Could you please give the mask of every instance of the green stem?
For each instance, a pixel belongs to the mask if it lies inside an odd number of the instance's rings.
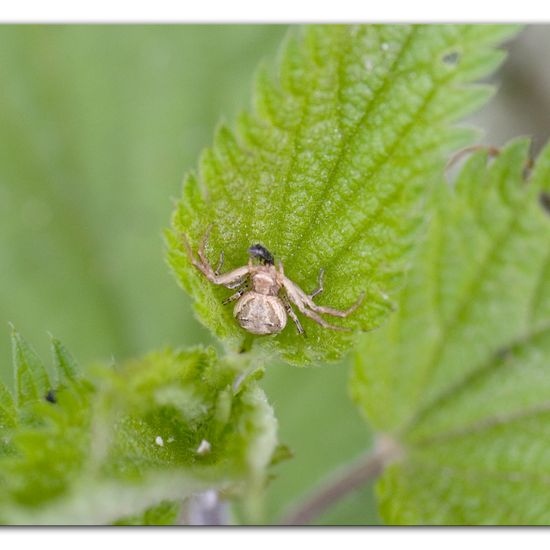
[[[247,353],[251,351],[254,340],[254,339],[253,335],[247,332],[245,335],[240,348],[239,350],[239,354],[243,354]]]

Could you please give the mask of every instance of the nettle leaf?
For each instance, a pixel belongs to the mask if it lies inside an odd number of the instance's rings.
[[[47,393],[51,388],[48,372],[40,359],[34,351],[12,326],[12,351],[14,366],[17,402],[19,406],[23,406],[30,402],[40,400],[45,397]]]
[[[516,30],[512,27],[498,26],[438,25],[416,26],[368,25],[342,26],[311,26],[288,36],[275,78],[262,68],[257,79],[254,111],[240,117],[236,134],[223,125],[217,131],[213,147],[203,152],[198,173],[188,175],[167,236],[168,259],[183,288],[193,296],[199,319],[232,348],[239,349],[246,335],[233,318],[232,308],[221,303],[231,292],[210,283],[189,263],[180,235],[187,234],[196,250],[210,223],[213,227],[206,254],[215,268],[221,250],[225,253],[225,271],[248,263],[247,247],[260,242],[285,265],[285,274],[308,293],[315,289],[320,268],[325,269],[325,290],[317,303],[341,309],[351,306],[364,291],[367,297],[357,312],[337,323],[355,330],[371,330],[387,319],[407,261],[406,253],[416,234],[415,230],[422,215],[422,196],[441,175],[447,152],[471,142],[476,132],[452,126],[452,122],[478,108],[491,94],[491,87],[469,84],[495,70],[505,55],[494,46]],[[279,335],[254,339],[263,349],[276,350],[294,364],[336,359],[349,348],[354,333],[332,332],[302,317],[309,339],[298,335],[292,323]]]
[[[112,416],[117,419],[107,460],[108,468],[118,476],[138,478],[151,467],[164,470],[181,466],[193,469],[203,469],[208,475],[227,480],[242,478],[244,473],[256,477],[268,466],[276,446],[276,421],[264,395],[253,379],[239,382],[243,371],[229,360],[219,360],[212,349],[197,348],[192,351],[176,352],[169,350],[152,354],[140,361],[129,362],[122,369],[110,373],[110,388],[104,391],[104,399]]]
[[[405,456],[387,469],[378,485],[381,515],[388,523],[409,524],[550,524],[550,494],[547,487],[550,471],[550,212],[543,207],[550,185],[550,146],[541,154],[530,177],[524,178],[529,163],[527,139],[510,143],[499,156],[488,164],[485,153],[476,153],[464,167],[453,187],[442,185],[434,197],[433,214],[425,241],[420,248],[399,301],[399,312],[379,332],[365,337],[358,352],[352,386],[354,397],[374,427],[398,440]]]
[[[14,398],[8,388],[0,381],[0,457],[10,453],[12,445],[9,436],[9,434],[16,424],[17,420],[17,412]]]
[[[158,505],[146,510],[143,514],[128,517],[118,520],[113,524],[117,525],[175,525],[180,514],[181,505],[177,502],[167,501],[163,501]]]
[[[0,519],[4,522],[8,507],[35,507],[54,499],[65,492],[72,481],[78,474],[89,451],[90,409],[90,395],[93,387],[85,380],[52,384],[43,363],[25,340],[13,329],[12,336],[16,385],[17,405],[11,408],[11,422],[5,433],[8,453],[0,459],[0,483],[2,487],[0,498]],[[55,348],[59,350],[57,357],[69,361],[73,361],[65,350],[55,340],[51,343],[56,359]],[[62,376],[58,363],[54,361],[54,380],[62,381]],[[7,389],[0,397],[3,403],[15,403]]]
[[[78,364],[62,343],[57,339],[52,337],[52,352],[55,369],[58,379],[58,384],[69,384],[80,378],[80,373]]]
[[[56,386],[46,393],[37,391],[17,408],[8,390],[2,391],[2,440],[6,450],[0,454],[0,519],[1,523],[64,524],[144,523],[153,524],[173,522],[182,501],[192,495],[214,489],[228,495],[245,494],[262,486],[277,443],[276,424],[272,410],[257,383],[257,375],[246,375],[231,358],[219,360],[213,350],[165,351],[151,354],[144,359],[109,368],[98,368],[93,383],[81,373],[75,361],[60,342],[52,339]],[[17,368],[32,356],[35,365],[42,364],[16,332],[13,337]],[[42,378],[42,369],[27,370],[26,383],[34,389]]]

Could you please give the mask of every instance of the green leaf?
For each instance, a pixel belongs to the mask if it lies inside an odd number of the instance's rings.
[[[143,511],[154,507],[167,500],[183,500],[213,486],[215,482],[202,480],[181,471],[177,476],[171,473],[149,475],[139,484],[121,483],[117,480],[87,480],[82,484],[76,484],[73,490],[62,498],[58,498],[38,508],[20,507],[11,506],[2,517],[3,523],[45,525],[100,525],[116,523],[120,519],[132,517],[136,522],[139,515],[144,519]]]
[[[15,375],[17,402],[20,407],[30,403],[44,399],[51,387],[48,374],[43,364],[36,354],[14,328],[12,328],[12,347]]]
[[[76,380],[79,376],[79,369],[75,360],[62,343],[58,339],[51,337],[51,345],[54,364],[58,381],[58,383],[67,384]]]
[[[8,388],[0,381],[0,457],[11,452],[12,448],[11,438],[9,436],[12,429],[16,426],[17,420],[17,413],[14,399]]]
[[[107,461],[109,469],[118,476],[138,478],[149,469],[163,470],[178,467],[207,467],[213,471],[219,468],[219,475],[224,479],[240,477],[245,473],[254,476],[261,473],[269,464],[276,445],[276,426],[272,411],[253,379],[236,384],[242,372],[230,362],[218,360],[214,351],[197,348],[191,351],[174,352],[170,350],[151,354],[142,360],[129,362],[116,372],[109,373],[110,386],[104,390],[103,400],[108,408],[108,415],[117,420]]]
[[[226,270],[246,264],[248,246],[261,242],[285,265],[285,274],[308,293],[315,289],[320,268],[325,268],[325,293],[317,299],[319,304],[346,309],[365,291],[363,306],[339,324],[355,330],[370,330],[380,325],[388,316],[407,261],[407,253],[422,215],[422,199],[442,172],[446,152],[470,142],[476,133],[451,126],[453,122],[481,105],[491,93],[491,88],[469,83],[494,71],[505,55],[493,46],[516,30],[512,27],[432,25],[428,26],[382,25],[331,26],[311,26],[288,37],[275,78],[262,68],[257,79],[254,111],[241,116],[236,134],[222,124],[215,137],[213,147],[203,152],[198,173],[188,175],[167,236],[169,262],[184,289],[193,296],[199,319],[231,348],[240,349],[246,336],[233,317],[231,307],[221,305],[230,292],[210,283],[189,262],[181,236],[186,233],[196,250],[209,225],[213,225],[206,255],[215,267],[221,250],[225,252]],[[338,358],[352,343],[354,334],[323,329],[309,319],[301,319],[309,338],[300,337],[292,325],[276,336],[253,338],[262,349],[278,351],[287,360],[298,364]]]
[[[83,376],[74,360],[61,343],[53,338],[54,361],[61,382],[49,396],[14,406],[9,392],[0,394],[3,418],[7,418],[8,452],[0,453],[0,520],[4,523],[63,524],[96,524],[122,522],[160,523],[169,521],[170,512],[162,507],[169,501],[172,512],[189,496],[208,490],[222,491],[233,496],[252,494],[262,487],[277,444],[277,426],[271,409],[257,383],[258,375],[245,373],[231,357],[220,361],[213,350],[200,348],[184,351],[167,350],[111,368],[97,367],[93,382]],[[29,363],[30,354],[19,335],[13,351]],[[32,356],[35,365],[39,359]]]
[[[136,516],[132,516],[121,519],[113,523],[116,525],[174,525],[178,518],[180,511],[180,505],[178,502],[166,501],[162,501],[159,505],[149,508],[142,514]]]
[[[378,485],[381,514],[386,522],[408,524],[549,524],[550,497],[546,486],[550,468],[550,217],[539,199],[550,187],[550,146],[541,154],[529,179],[525,180],[528,161],[528,140],[522,139],[509,144],[497,159],[488,164],[485,153],[476,153],[462,170],[454,186],[440,185],[435,196],[429,229],[415,259],[396,314],[382,330],[364,337],[358,353],[352,385],[353,396],[375,428],[397,440],[403,449],[402,459],[388,468]]]
[[[4,384],[0,381],[0,433],[7,428],[13,427],[15,425],[16,417],[16,409],[14,400],[12,394]]]

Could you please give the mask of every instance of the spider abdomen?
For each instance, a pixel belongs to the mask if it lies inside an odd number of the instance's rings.
[[[258,293],[253,291],[249,291],[239,299],[234,309],[234,315],[241,327],[251,333],[260,335],[280,333],[286,325],[287,320],[287,316],[285,308],[281,300],[276,296],[272,296]]]

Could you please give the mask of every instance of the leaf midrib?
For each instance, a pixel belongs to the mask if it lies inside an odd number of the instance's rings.
[[[493,239],[491,246],[472,278],[468,290],[464,292],[452,318],[447,322],[438,334],[438,339],[433,349],[431,357],[423,371],[420,382],[417,387],[417,395],[415,400],[418,405],[413,409],[418,410],[430,378],[438,367],[443,353],[449,341],[449,336],[457,326],[464,323],[468,311],[475,301],[473,297],[478,294],[479,290],[484,282],[489,266],[493,265],[498,251],[504,248],[504,244],[511,236],[515,234],[514,230],[518,224],[518,218],[515,214],[530,198],[527,193],[515,206],[510,213],[510,218],[506,227],[497,238]],[[474,372],[480,367],[476,367],[470,372]],[[429,401],[437,400],[437,395]]]
[[[418,27],[414,24],[402,44],[392,64],[386,74],[382,83],[373,94],[372,100],[366,105],[364,113],[356,123],[349,135],[343,138],[341,142],[338,154],[324,184],[308,209],[309,213],[308,218],[310,222],[304,226],[298,237],[295,237],[292,245],[289,251],[289,257],[293,258],[297,252],[297,247],[306,248],[309,243],[309,237],[314,233],[310,231],[311,224],[311,220],[315,220],[318,214],[329,188],[333,185],[343,165],[348,150],[358,135],[360,129],[372,111],[379,103],[380,99],[380,95],[386,92],[394,74],[395,69],[401,61],[404,53],[411,43]]]

